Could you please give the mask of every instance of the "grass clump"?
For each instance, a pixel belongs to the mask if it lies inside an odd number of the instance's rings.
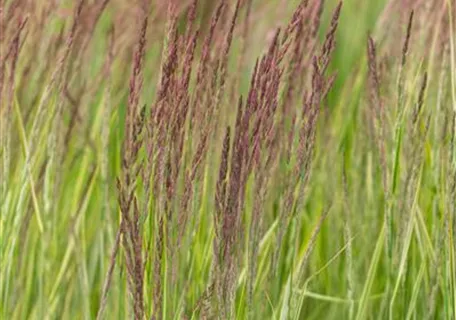
[[[354,0],[342,2],[313,0],[161,1],[51,1],[43,3],[0,0],[0,213],[0,319],[315,319],[452,319],[456,316],[454,228],[456,178],[455,127],[456,94],[455,7],[450,1],[380,1],[375,4]]]

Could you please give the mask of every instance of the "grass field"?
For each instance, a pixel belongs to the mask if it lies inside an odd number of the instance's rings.
[[[456,2],[452,0],[216,0],[61,0],[0,0],[0,319],[414,319],[456,319]]]

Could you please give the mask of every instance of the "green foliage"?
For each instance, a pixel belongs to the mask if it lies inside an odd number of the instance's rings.
[[[286,28],[300,1],[253,1],[249,16],[248,1],[241,1],[237,16],[234,3],[228,1],[216,27],[201,82],[197,81],[198,68],[218,1],[199,1],[194,22],[186,15],[191,5],[183,0],[168,11],[164,0],[133,5],[122,0],[102,1],[29,2],[0,0],[0,185],[0,319],[126,319],[130,318],[177,319],[456,319],[455,215],[456,211],[456,142],[455,138],[456,80],[455,6],[451,1],[429,0],[435,10],[423,8],[420,1],[381,1],[345,0],[339,21],[335,15],[336,1],[326,1],[316,37],[303,40],[290,31],[290,47],[282,61],[277,57],[286,44]],[[248,119],[249,94],[252,88],[255,60],[271,57],[270,68],[262,68],[263,75],[280,78],[263,105],[273,105],[277,97],[277,113],[269,118],[258,111]],[[321,81],[320,100],[308,107],[317,114],[302,112],[311,93],[315,93],[314,79]],[[173,107],[183,108],[187,92],[190,107],[179,127],[177,116],[165,113]],[[280,127],[277,143],[255,133],[256,122],[267,134]],[[187,64],[193,32],[197,31],[194,59]],[[192,65],[188,89],[181,82],[187,65]],[[299,63],[293,62],[292,51],[297,42],[302,50]],[[413,24],[407,34],[407,17],[415,9]],[[282,28],[276,45],[271,41],[278,24]],[[291,83],[295,86],[290,101],[285,95]],[[309,13],[320,2],[309,0]],[[255,158],[255,140],[258,136],[259,153]],[[376,53],[367,45],[369,33]],[[297,151],[306,143],[305,157]],[[407,37],[411,41],[408,50],[403,49]],[[335,31],[335,45],[328,40]],[[157,110],[164,112],[163,118],[154,115]],[[236,118],[246,121],[247,125],[237,124]],[[163,100],[157,98],[166,86]],[[223,176],[223,159],[228,161]],[[320,58],[315,67],[311,58]],[[254,168],[247,172],[249,160]]]

